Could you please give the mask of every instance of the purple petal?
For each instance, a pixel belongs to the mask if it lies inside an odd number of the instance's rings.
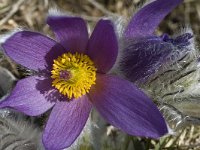
[[[133,82],[137,81],[139,82],[143,82],[160,67],[162,63],[164,63],[167,59],[167,57],[174,48],[174,47],[171,43],[165,42],[161,39],[157,37],[149,37],[147,38],[135,39],[126,41],[127,43],[122,54],[122,58],[120,64],[120,69],[121,71],[127,79]]]
[[[35,76],[32,76],[18,81],[15,87],[11,93],[9,97],[0,103],[0,108],[8,107],[13,108],[28,115],[32,116],[36,116],[41,114],[45,112],[52,107],[55,103],[56,102],[50,101],[49,102],[47,98],[49,94],[41,92],[37,87],[38,82],[39,82],[42,80],[44,80],[44,78]],[[47,83],[42,85],[44,86],[42,87],[49,88],[49,83]]]
[[[88,40],[88,33],[85,21],[81,18],[77,17],[56,16],[50,16],[47,18],[47,22],[53,31],[55,33],[56,37],[65,48],[66,49],[72,52],[77,52],[84,53],[85,49],[86,51],[86,47]]]
[[[105,73],[109,71],[115,63],[118,52],[118,43],[117,39],[112,22],[108,20],[100,20],[97,24],[93,32],[89,41],[88,50],[88,54],[94,62],[99,72]]]
[[[125,36],[128,37],[136,37],[147,36],[152,35],[155,30],[159,24],[168,13],[183,1],[184,0],[156,0],[149,4],[144,7],[135,14],[132,18],[130,22],[125,30]]]
[[[43,142],[47,150],[58,150],[63,149],[70,146],[79,135],[81,132],[88,118],[91,108],[91,104],[88,99],[87,96],[82,96],[81,98],[68,101],[57,102],[51,113],[44,132],[43,137]]]
[[[49,50],[56,51],[57,51],[58,54],[62,53],[59,51],[63,51],[63,48],[59,45],[53,40],[39,33],[27,31],[22,31],[16,33],[8,39],[6,41],[2,46],[5,50],[6,54],[18,63],[24,66],[34,70],[41,70],[46,69],[47,66],[52,62],[52,58],[50,60],[50,57],[55,57],[55,55],[48,56],[50,55],[47,54],[51,51]]]
[[[90,94],[91,100],[94,105],[101,115],[111,124],[116,127],[121,129],[129,134],[137,136],[142,136],[156,138],[160,137],[168,132],[167,127],[163,118],[161,114],[157,108],[149,98],[141,91],[131,83],[125,80],[121,79],[117,77],[106,75],[97,75],[97,82],[95,86],[91,89]]]
[[[190,45],[191,43],[191,39],[192,41],[193,35],[190,33],[185,33],[183,34],[182,34],[174,38],[170,38],[169,35],[165,34],[164,34],[160,37],[164,40],[163,41],[172,43],[175,47],[176,45],[178,49],[183,49]]]

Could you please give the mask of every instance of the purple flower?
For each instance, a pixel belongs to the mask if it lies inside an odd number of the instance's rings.
[[[56,150],[65,148],[70,146],[81,132],[88,118],[90,112],[93,106],[97,109],[100,114],[112,125],[132,135],[158,138],[168,132],[164,119],[157,108],[149,98],[139,89],[130,82],[116,76],[106,73],[111,69],[115,62],[118,54],[118,43],[113,26],[111,21],[102,19],[97,24],[92,34],[89,39],[86,25],[83,19],[77,17],[55,16],[49,16],[47,22],[55,33],[57,41],[52,40],[48,37],[36,32],[24,31],[18,32],[13,35],[2,45],[7,55],[18,63],[30,69],[34,70],[36,74],[19,81],[9,97],[4,101],[0,103],[0,107],[10,107],[31,116],[36,116],[41,114],[53,107],[53,108],[43,134],[43,142],[47,150]]]
[[[199,102],[198,104],[200,86],[199,85],[199,51],[194,43],[195,39],[191,30],[186,29],[185,32],[172,38],[166,33],[160,36],[155,35],[154,32],[157,27],[164,17],[175,7],[183,1],[181,0],[156,0],[139,10],[131,19],[123,34],[123,42],[122,59],[119,61],[121,73],[128,79],[144,89],[159,106],[167,121],[169,126],[176,130],[185,125],[199,123]]]
[[[120,68],[121,72],[123,73],[126,78],[133,82],[137,82],[142,83],[151,75],[156,72],[161,65],[166,62],[168,58],[172,55],[178,47],[179,51],[189,44],[189,40],[193,36],[189,33],[184,34],[179,36],[174,39],[169,38],[166,34],[162,36],[156,36],[154,33],[155,30],[164,17],[173,9],[183,1],[181,0],[156,0],[151,3],[145,6],[136,13],[131,19],[129,23],[125,29],[123,36],[124,45]]]

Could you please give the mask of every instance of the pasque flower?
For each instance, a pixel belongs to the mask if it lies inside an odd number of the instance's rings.
[[[121,61],[121,66],[120,68],[125,77],[126,77],[133,82],[143,82],[151,75],[157,71],[161,64],[166,62],[166,60],[173,50],[175,45],[178,46],[182,45],[183,43],[187,44],[188,39],[191,38],[191,35],[188,35],[180,37],[176,40],[171,39],[171,42],[166,34],[162,36],[158,36],[154,34],[155,29],[157,28],[159,24],[166,15],[179,4],[183,1],[181,0],[156,0],[142,8],[132,17],[129,23],[125,29],[123,35],[123,40],[124,44],[123,49],[123,55]]]
[[[194,43],[194,37],[192,31],[187,29],[182,33],[171,38],[166,33],[160,36],[156,35],[154,32],[157,27],[164,17],[175,7],[183,1],[181,0],[156,0],[140,9],[132,18],[125,30],[123,36],[124,45],[123,47],[122,58],[120,62],[120,69],[122,74],[129,80],[135,83],[146,91],[151,98],[159,104],[164,113],[170,121],[177,125],[174,127],[180,126],[184,123],[199,123],[200,113],[199,92],[200,88],[199,83],[199,71],[200,73],[199,64],[199,51]]]
[[[143,92],[130,82],[114,75],[108,73],[114,64],[118,54],[118,43],[113,24],[110,20],[102,19],[98,22],[93,32],[89,38],[86,25],[83,19],[76,17],[58,16],[50,15],[47,19],[48,24],[54,32],[56,36],[56,41],[40,33],[28,31],[22,31],[15,33],[4,42],[2,46],[8,56],[18,63],[26,67],[35,71],[34,75],[20,80],[18,82],[8,98],[4,101],[0,103],[0,107],[10,107],[31,116],[36,116],[41,114],[53,107],[43,134],[43,142],[46,149],[53,150],[63,149],[70,146],[81,132],[87,120],[93,105],[97,110],[109,123],[131,135],[150,137],[154,138],[158,138],[168,132],[164,119],[157,108],[150,99]]]

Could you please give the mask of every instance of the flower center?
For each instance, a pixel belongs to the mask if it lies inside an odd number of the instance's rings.
[[[54,61],[53,68],[51,72],[51,78],[53,79],[52,86],[56,88],[62,94],[66,96],[70,99],[73,97],[78,98],[87,93],[88,93],[92,85],[95,84],[96,78],[96,69],[92,60],[86,55],[77,53],[73,54],[69,53],[64,53],[64,54],[60,56],[56,59]]]

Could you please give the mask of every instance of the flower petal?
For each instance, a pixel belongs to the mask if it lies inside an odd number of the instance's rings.
[[[76,52],[82,53],[86,50],[86,46],[88,41],[88,33],[85,21],[81,18],[77,17],[56,16],[50,16],[47,18],[47,22],[53,31],[55,33],[56,37],[64,47],[68,50],[72,52]]]
[[[152,74],[163,64],[161,63],[165,63],[169,54],[173,51],[174,47],[171,43],[165,42],[161,40],[163,39],[156,37],[150,37],[146,38],[142,38],[138,39],[128,40],[126,46],[123,51],[122,56],[122,58],[120,62],[120,69],[124,76],[129,80],[133,82],[143,82]]]
[[[96,108],[105,119],[114,126],[121,129],[129,134],[138,136],[142,136],[156,138],[160,137],[168,132],[167,127],[163,118],[161,114],[157,108],[149,98],[141,91],[131,83],[127,81],[114,76],[106,75],[97,75],[97,82],[95,86],[94,85],[90,92],[90,97],[92,102]]]
[[[6,41],[2,46],[5,50],[6,54],[18,63],[24,66],[34,70],[41,70],[46,69],[46,68],[49,64],[50,59],[49,58],[47,59],[46,57],[50,50],[54,51],[56,48],[57,53],[61,53],[58,51],[62,50],[61,51],[64,49],[53,40],[39,33],[27,31],[22,31],[16,33],[12,36],[6,40]],[[52,55],[52,56],[56,57],[53,55]]]
[[[125,30],[125,36],[128,37],[136,37],[147,36],[152,35],[154,31],[165,16],[173,9],[183,1],[184,0],[156,0],[151,3],[145,6],[136,13],[132,18],[130,22]]]
[[[160,37],[164,40],[163,41],[172,43],[174,46],[177,46],[177,48],[182,49],[186,48],[187,46],[191,45],[193,38],[194,37],[193,34],[189,33],[184,33],[180,35],[178,35],[178,36],[174,38],[170,38],[169,36],[170,35],[164,34]]]
[[[7,97],[4,101],[0,102],[0,108],[8,107],[13,108],[28,115],[32,116],[36,116],[41,114],[45,112],[53,106],[56,103],[52,101],[48,101],[47,98],[48,94],[44,93],[37,89],[37,85],[40,80],[44,80],[43,79],[42,77],[32,76],[18,81],[15,87],[11,93],[9,97]],[[49,83],[45,83],[47,84],[43,84],[43,87],[49,88]]]
[[[82,96],[81,98],[68,101],[57,102],[51,113],[44,132],[43,137],[43,142],[47,150],[54,150],[63,149],[70,146],[81,132],[88,118],[91,108],[91,104],[88,99],[87,96]]]
[[[118,52],[118,43],[117,39],[112,22],[108,20],[100,20],[97,24],[93,32],[89,41],[88,50],[88,54],[94,62],[99,72],[105,73],[109,71],[115,63]]]

